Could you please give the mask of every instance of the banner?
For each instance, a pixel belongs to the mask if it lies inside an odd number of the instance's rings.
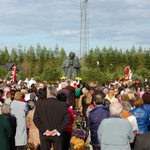
[[[132,77],[132,71],[130,70],[130,66],[126,66],[128,67],[125,67],[124,72],[124,77],[119,80],[122,81],[133,80],[131,79]]]
[[[12,69],[12,81],[15,82],[16,82],[16,68],[17,70],[16,66],[13,66]]]

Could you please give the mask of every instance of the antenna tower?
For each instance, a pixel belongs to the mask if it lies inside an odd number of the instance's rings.
[[[81,15],[81,19],[80,34],[80,58],[83,57],[83,56],[86,52],[87,54],[89,50],[89,28],[88,13],[89,15],[88,8],[88,0],[80,0],[80,5]]]

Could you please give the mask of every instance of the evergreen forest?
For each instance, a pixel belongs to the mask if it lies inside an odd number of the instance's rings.
[[[101,50],[98,46],[95,49],[91,48],[88,53],[85,53],[82,58],[80,58],[81,69],[81,73],[80,77],[81,77],[83,82],[96,81],[103,83],[108,82],[111,80],[118,80],[124,76],[124,67],[129,66],[133,73],[132,80],[140,79],[142,83],[144,80],[144,78],[150,79],[150,51],[143,49],[140,47],[136,50],[134,46],[130,49],[124,50],[115,48],[114,50],[111,46],[109,48],[103,47]],[[61,67],[63,60],[67,57],[66,52],[64,48],[59,48],[57,44],[54,49],[39,46],[41,45],[38,43],[35,49],[32,45],[27,49],[23,48],[19,44],[18,48],[14,48],[10,51],[5,47],[4,49],[0,49],[0,65],[4,65],[9,62],[13,63],[16,65],[22,65],[25,71],[20,71],[17,76],[17,79],[22,78],[23,80],[27,77],[29,78],[33,75],[36,80],[40,81],[47,80],[50,84],[54,82],[62,77],[62,67]],[[4,69],[0,68],[0,78],[8,78],[10,74]]]

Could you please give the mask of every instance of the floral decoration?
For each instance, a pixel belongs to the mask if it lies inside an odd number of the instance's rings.
[[[72,145],[73,143],[74,150],[85,150],[87,146],[87,145],[84,141],[83,139],[78,138],[74,136],[72,136],[71,141]]]
[[[74,137],[79,138],[83,140],[84,141],[85,140],[85,136],[86,134],[85,130],[84,130],[81,128],[76,128],[74,127],[72,132],[72,136],[76,136]]]
[[[76,79],[77,81],[81,81],[83,79],[80,77],[76,77]]]
[[[64,80],[68,79],[67,78],[66,76],[63,76],[59,79]]]
[[[87,150],[89,144],[86,142],[85,143],[87,135],[85,129],[84,131],[84,126],[83,117],[81,115],[80,111],[76,110],[74,110],[74,121],[72,133],[71,144],[72,142],[73,148],[75,150]]]

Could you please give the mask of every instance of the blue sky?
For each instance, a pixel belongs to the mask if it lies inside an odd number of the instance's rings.
[[[45,46],[48,48],[54,49],[56,44],[58,44],[59,48],[63,48],[68,52],[73,51],[79,54],[80,50],[80,0],[0,0],[0,49],[4,49],[5,45],[11,51],[12,48],[18,48],[18,45],[22,45],[22,46],[27,48],[32,45],[36,48],[38,42],[41,46]],[[121,48],[124,50],[128,48],[132,48],[133,44],[137,49],[140,45],[144,49],[150,49],[150,0],[88,0],[89,6],[89,48],[96,48],[97,45],[100,48],[106,47]]]

